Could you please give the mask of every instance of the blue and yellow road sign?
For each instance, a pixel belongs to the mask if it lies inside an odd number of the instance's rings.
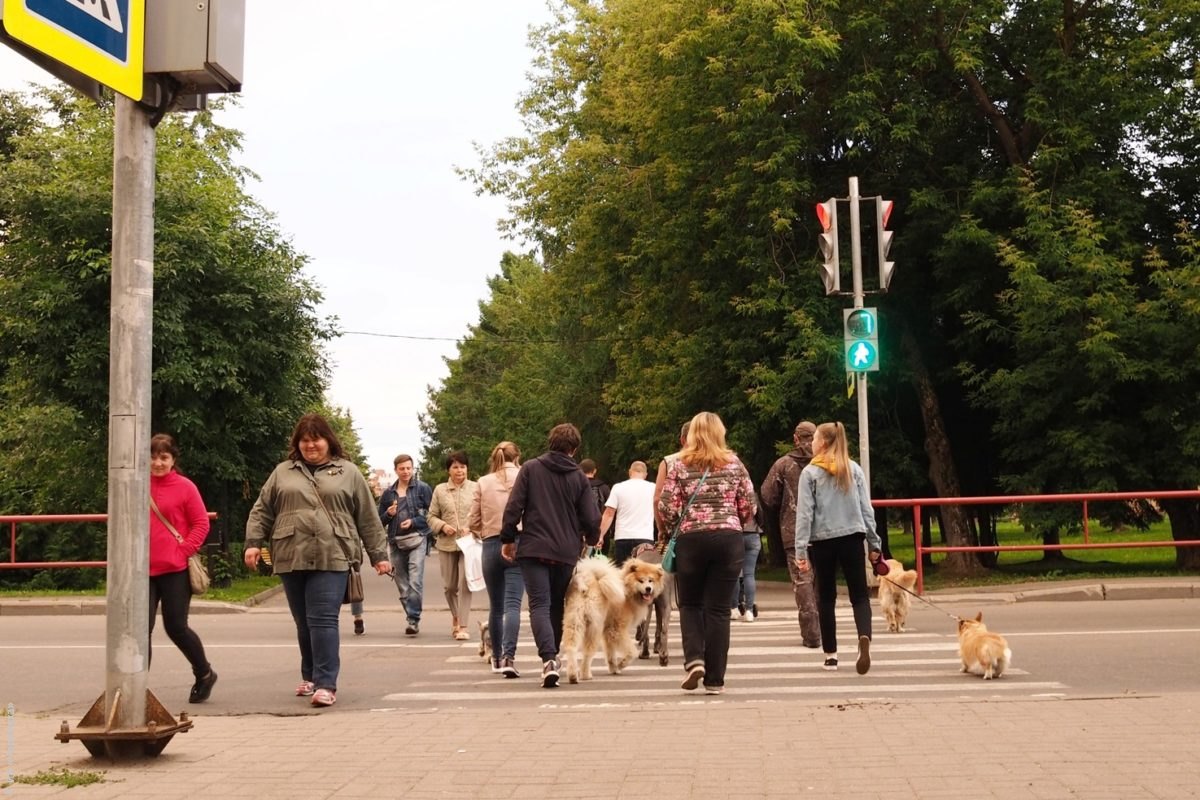
[[[145,0],[3,0],[3,22],[6,30],[13,38],[134,100],[140,100],[143,92],[143,65]]]

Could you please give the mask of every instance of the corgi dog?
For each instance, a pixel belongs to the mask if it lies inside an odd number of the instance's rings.
[[[917,579],[917,570],[905,570],[901,562],[894,559],[887,559],[888,571],[885,575],[879,577],[878,600],[886,620],[889,632],[904,632],[907,617],[911,608],[911,597],[909,593],[914,590]]]
[[[1004,637],[989,631],[982,621],[981,611],[974,620],[960,618],[958,625],[959,650],[962,663],[962,672],[966,673],[981,674],[985,680],[1000,677],[1011,664],[1012,654]]]

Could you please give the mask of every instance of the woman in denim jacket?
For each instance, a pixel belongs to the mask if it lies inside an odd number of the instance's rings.
[[[839,567],[844,575],[852,607],[858,638],[857,672],[864,675],[870,668],[871,615],[869,591],[862,559],[864,537],[868,544],[868,558],[874,564],[880,557],[881,541],[875,529],[874,515],[865,476],[860,466],[849,458],[845,429],[841,423],[824,423],[818,427],[813,440],[813,460],[801,471],[797,496],[795,539],[797,568],[802,572],[813,571],[817,590],[818,617],[825,658],[823,669],[836,670],[838,666],[835,611],[836,595],[836,572]]]

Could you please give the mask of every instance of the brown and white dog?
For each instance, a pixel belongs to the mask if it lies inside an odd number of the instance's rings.
[[[647,618],[656,598],[662,594],[665,574],[661,566],[631,558],[619,569],[607,558],[584,558],[578,563],[566,594],[560,655],[570,683],[592,679],[591,662],[594,654],[603,647],[610,673],[619,674],[633,659],[635,652],[634,634],[637,626]]]
[[[1004,637],[989,631],[982,621],[981,611],[974,620],[960,619],[958,625],[959,650],[962,663],[962,672],[980,675],[986,680],[1000,677],[1011,663],[1012,654]]]
[[[905,570],[902,563],[895,559],[886,559],[889,570],[887,574],[879,577],[878,600],[886,620],[889,632],[905,632],[906,620],[911,608],[911,596],[909,592],[913,591],[917,580],[917,570]]]

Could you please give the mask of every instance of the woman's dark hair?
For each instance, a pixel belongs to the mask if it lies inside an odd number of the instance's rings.
[[[179,460],[181,452],[172,435],[160,433],[153,436],[150,441],[150,451],[152,455],[164,452],[170,453],[175,460]]]
[[[449,452],[445,459],[445,467],[448,471],[451,466],[457,463],[469,467],[469,461],[467,453],[462,450],[457,450]]]
[[[344,458],[344,452],[340,442],[325,418],[318,414],[310,413],[303,416],[298,421],[291,437],[288,458],[292,460],[303,460],[299,447],[300,439],[307,437],[318,439],[324,438],[328,444],[330,458]]]
[[[563,423],[552,428],[548,436],[548,450],[569,455],[574,453],[579,447],[581,443],[581,436],[579,431],[573,424]]]

